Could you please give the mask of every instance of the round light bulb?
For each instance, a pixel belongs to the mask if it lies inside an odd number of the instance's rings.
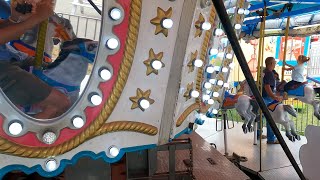
[[[228,38],[221,38],[220,42],[221,40],[221,43],[226,44],[228,43]]]
[[[210,55],[217,55],[219,53],[218,49],[212,48],[211,48],[209,52]]]
[[[108,38],[106,45],[107,43],[107,47],[112,50],[116,49],[119,45],[119,44],[118,40],[114,38],[110,38],[109,40]]]
[[[102,99],[101,96],[100,96],[96,94],[95,94],[91,96],[90,100],[93,105],[97,106],[101,104],[102,103]]]
[[[217,36],[221,36],[223,34],[223,30],[219,28],[218,27],[215,31],[215,35]]]
[[[214,67],[210,66],[206,68],[206,72],[211,74],[212,73],[214,72]]]
[[[217,109],[213,109],[212,112],[214,114],[218,114],[218,110]]]
[[[84,122],[83,118],[79,117],[75,117],[74,119],[73,117],[72,123],[75,128],[79,129],[83,127],[84,126]]]
[[[229,52],[226,56],[227,59],[232,59],[233,55],[230,53]]]
[[[172,28],[173,24],[173,21],[171,19],[167,18],[165,18],[164,20],[163,18],[162,25],[163,27],[167,29],[168,29]]]
[[[223,58],[225,54],[224,52],[220,52],[219,54],[218,52],[218,57]]]
[[[224,85],[222,85],[226,88],[229,88],[229,83],[224,83]]]
[[[156,70],[160,70],[162,67],[162,62],[158,60],[153,60],[151,64],[152,68]]]
[[[204,30],[210,30],[211,28],[211,24],[208,22],[204,22],[203,24],[202,22],[201,28]]]
[[[237,30],[241,29],[241,24],[235,24],[235,29]]]
[[[142,107],[144,109],[148,109],[150,106],[150,102],[149,101],[145,99],[141,99],[139,103],[140,107]]]
[[[213,92],[213,97],[219,97],[219,93],[217,92]]]
[[[200,94],[198,91],[194,90],[192,90],[191,95],[193,98],[198,98]]]
[[[11,123],[9,126],[9,132],[10,134],[15,136],[20,134],[21,133],[23,129],[22,124],[18,122],[13,122],[15,123]]]
[[[100,76],[102,79],[107,81],[107,80],[111,79],[112,75],[110,71],[107,69],[102,69],[100,72]]]
[[[229,69],[225,67],[223,69],[222,67],[222,72],[227,73]]]
[[[203,95],[203,100],[206,101],[210,99],[210,96],[208,95]]]
[[[219,80],[217,84],[220,86],[221,86],[225,83],[221,80]]]
[[[198,67],[199,68],[203,66],[203,61],[199,59],[196,59],[194,62],[194,66]]]
[[[219,66],[214,66],[214,71],[220,71],[221,67]]]
[[[116,20],[115,21],[120,19],[122,15],[122,13],[120,9],[118,8],[112,8],[109,14],[112,20]]]
[[[233,62],[229,64],[229,66],[232,70],[234,68],[235,64]]]
[[[244,15],[246,15],[250,14],[250,12],[247,8],[244,12]]]
[[[213,105],[214,104],[214,100],[212,99],[210,99],[206,102],[210,105]]]
[[[117,157],[118,156],[120,151],[119,150],[117,147],[113,146],[112,145],[109,149],[109,154],[113,157]]]
[[[216,83],[216,79],[210,79],[209,81],[211,84],[215,84]]]
[[[238,10],[238,14],[242,15],[242,13],[243,15],[245,10],[243,8],[239,8]]]
[[[43,135],[42,139],[44,143],[49,144],[49,145],[54,143],[56,141],[57,137],[55,133],[51,132],[47,132]]]
[[[210,89],[212,86],[212,84],[208,82],[207,81],[204,85],[204,86],[206,89]]]
[[[56,160],[52,159],[50,159],[46,161],[45,166],[47,171],[50,172],[55,171],[56,170],[58,166]]]

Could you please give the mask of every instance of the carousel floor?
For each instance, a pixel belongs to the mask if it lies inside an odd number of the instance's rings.
[[[259,172],[260,176],[267,180],[276,180],[280,179],[284,180],[286,179],[291,180],[300,179],[291,164],[280,145],[268,144],[267,145],[266,140],[262,140],[262,157],[261,155],[262,163],[261,172]],[[253,133],[245,134],[242,132],[241,123],[235,123],[234,128],[227,130],[227,142],[228,152],[231,156],[233,152],[241,156],[244,156],[248,158],[248,162],[241,162],[241,165],[249,169],[257,172],[260,170],[260,144],[258,140],[258,145],[253,145]],[[207,120],[203,126],[199,126],[196,132],[205,139],[208,143],[215,143],[219,152],[225,155],[224,139],[224,135],[223,131],[216,131],[216,120]],[[291,152],[299,165],[300,165],[299,154],[300,147],[307,142],[306,137],[301,137],[301,141],[299,141],[294,143],[290,141],[285,137],[283,131],[282,134]],[[218,124],[220,129],[220,122],[219,124]]]

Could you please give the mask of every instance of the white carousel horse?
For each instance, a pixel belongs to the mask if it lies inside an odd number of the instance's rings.
[[[54,46],[55,45],[60,42],[68,41],[72,40],[76,38],[76,36],[73,30],[73,28],[69,20],[59,16],[55,14],[49,18],[49,21],[46,36],[45,54],[44,61],[48,63],[52,62],[51,61],[51,58]],[[22,36],[21,40],[12,41],[10,44],[12,46],[16,49],[27,54],[32,57],[35,56],[35,50],[37,45],[38,33],[37,35],[38,30],[38,26],[36,26],[36,27],[28,31]]]

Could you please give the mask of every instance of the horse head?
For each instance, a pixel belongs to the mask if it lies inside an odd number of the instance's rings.
[[[69,19],[64,18],[56,14],[55,14],[49,18],[48,31],[52,31],[49,33],[53,34],[50,36],[53,38],[54,44],[58,44],[60,42],[69,41],[74,39],[77,38],[76,35],[73,30],[73,27]]]

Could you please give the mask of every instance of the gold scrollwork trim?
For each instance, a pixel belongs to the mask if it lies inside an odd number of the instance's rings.
[[[136,47],[139,30],[141,10],[142,4],[142,0],[131,0],[131,8],[129,20],[129,26],[128,35],[126,43],[123,62],[122,62],[117,80],[111,94],[99,116],[85,129],[78,135],[72,139],[62,144],[56,146],[50,147],[42,147],[44,148],[23,146],[11,142],[6,139],[0,137],[0,152],[13,155],[22,157],[37,158],[45,158],[62,154],[71,150],[75,148],[87,140],[93,137],[98,130],[103,126],[115,107],[122,92],[126,83],[132,64]]]
[[[190,106],[181,114],[176,123],[176,127],[182,126],[180,125],[184,122],[188,115],[189,115],[195,110],[201,109],[200,108],[200,107],[199,103],[195,103]]]
[[[129,131],[141,133],[152,136],[155,136],[158,132],[158,128],[151,125],[139,122],[125,121],[118,121],[116,122],[111,122],[106,124],[95,133],[95,136],[101,135],[107,133],[121,131]]]

